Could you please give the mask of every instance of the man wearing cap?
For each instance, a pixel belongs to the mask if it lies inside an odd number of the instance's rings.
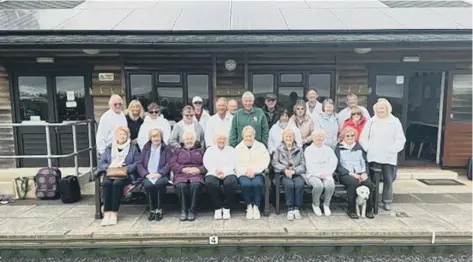
[[[205,128],[207,123],[210,118],[210,115],[208,111],[204,109],[203,108],[203,101],[202,97],[198,96],[194,96],[192,100],[193,108],[194,106],[195,115],[194,117],[196,121],[198,121],[205,133]]]
[[[268,127],[270,130],[272,126],[278,121],[279,121],[280,116],[283,109],[278,106],[277,101],[278,103],[277,98],[275,94],[271,93],[266,95],[265,100],[265,105],[263,108],[263,110],[266,116],[268,123]]]

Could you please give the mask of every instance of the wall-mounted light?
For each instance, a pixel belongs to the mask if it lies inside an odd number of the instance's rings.
[[[56,60],[52,57],[37,57],[36,60],[37,63],[54,63],[55,61]]]
[[[227,71],[233,71],[235,70],[237,65],[236,61],[232,59],[227,59],[229,60],[225,61],[225,67]]]
[[[358,54],[365,54],[371,52],[372,49],[370,48],[353,48],[353,51]]]
[[[100,50],[98,49],[83,49],[82,51],[86,54],[91,55],[95,55],[100,53]]]
[[[405,62],[418,62],[420,61],[420,57],[418,56],[404,56],[403,58],[402,56],[402,61]]]

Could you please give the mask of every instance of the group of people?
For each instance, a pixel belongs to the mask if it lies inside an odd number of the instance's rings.
[[[405,139],[401,123],[391,112],[391,104],[385,99],[381,99],[372,107],[375,114],[371,119],[367,109],[359,105],[356,94],[347,95],[347,107],[337,114],[333,100],[325,99],[322,104],[317,100],[319,94],[313,88],[306,93],[307,102],[300,100],[293,105],[293,115],[278,105],[276,94],[268,94],[265,98],[265,107],[259,108],[254,106],[255,96],[250,92],[245,92],[241,99],[242,108],[229,110],[229,103],[237,104],[222,97],[216,100],[216,113],[211,116],[203,107],[203,99],[197,96],[192,99],[192,104],[182,109],[182,119],[172,127],[162,115],[156,102],[148,105],[146,114],[139,101],[134,100],[130,102],[127,110],[123,111],[123,99],[117,95],[112,95],[109,102],[110,108],[100,119],[97,135],[97,149],[100,156],[99,169],[106,172],[111,167],[127,167],[127,178],[104,177],[103,186],[104,215],[102,226],[115,225],[124,186],[138,180],[146,189],[150,206],[149,220],[161,220],[163,216],[162,204],[166,188],[171,182],[175,187],[180,201],[181,212],[179,218],[183,222],[196,220],[196,208],[204,187],[212,202],[215,219],[230,219],[232,210],[236,203],[236,192],[240,187],[246,207],[246,219],[259,219],[264,189],[264,173],[267,168],[277,174],[284,189],[288,220],[301,219],[301,207],[305,183],[312,188],[312,209],[316,216],[331,215],[330,202],[335,190],[335,180],[346,186],[348,197],[348,215],[353,219],[359,218],[355,211],[356,189],[362,185],[367,186],[374,195],[374,187],[369,175],[369,165],[376,165],[381,168],[384,180],[382,202],[386,210],[391,210],[392,194],[392,183],[395,176],[398,154],[404,147]],[[373,218],[372,205],[367,205],[366,217]],[[320,206],[322,193],[324,197]]]

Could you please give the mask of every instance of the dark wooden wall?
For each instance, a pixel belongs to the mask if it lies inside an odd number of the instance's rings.
[[[0,123],[12,123],[12,119],[11,104],[9,88],[9,82],[8,75],[4,67],[0,66]],[[13,131],[12,127],[0,127],[0,155],[14,155],[15,151],[15,147]],[[12,168],[16,167],[16,161],[12,159],[4,159],[0,158],[0,168]]]

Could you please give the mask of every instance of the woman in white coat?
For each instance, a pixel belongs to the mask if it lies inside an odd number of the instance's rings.
[[[370,164],[379,166],[381,168],[383,177],[383,186],[382,201],[384,204],[384,209],[388,211],[391,210],[391,204],[393,200],[393,196],[392,185],[395,175],[397,163],[398,153],[403,150],[406,140],[402,125],[399,119],[391,114],[392,107],[388,100],[381,97],[373,107],[374,117],[367,121],[361,134],[359,142],[367,153],[367,159]]]
[[[149,140],[149,136],[148,135],[150,130],[155,129],[159,129],[163,131],[163,135],[162,140],[168,145],[171,134],[171,128],[169,123],[160,113],[159,107],[156,103],[152,103],[147,106],[148,114],[145,118],[143,123],[140,128],[137,140],[141,150]]]

